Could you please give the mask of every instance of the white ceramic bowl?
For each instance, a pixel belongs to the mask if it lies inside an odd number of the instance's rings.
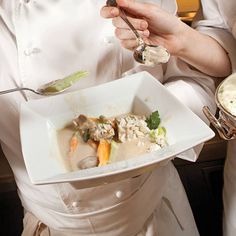
[[[214,132],[196,115],[179,101],[156,79],[146,72],[142,72],[121,79],[94,87],[73,92],[26,102],[22,104],[21,109],[20,126],[21,140],[24,159],[30,179],[35,184],[45,184],[61,182],[69,182],[76,181],[81,188],[107,183],[138,175],[145,172],[150,171],[159,166],[164,164],[176,155],[210,139],[214,136]],[[100,115],[113,116],[131,112],[138,114],[148,115],[155,110],[159,111],[163,126],[166,128],[169,146],[154,152],[141,156],[100,167],[71,172],[66,169],[58,147],[57,138],[57,131],[62,128],[78,115],[83,114],[96,117]],[[189,161],[196,161],[190,157]]]

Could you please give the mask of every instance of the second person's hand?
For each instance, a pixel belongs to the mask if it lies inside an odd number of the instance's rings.
[[[188,27],[175,16],[170,14],[159,7],[157,4],[136,2],[132,0],[117,0],[117,4],[125,10],[127,14],[130,21],[143,38],[147,44],[156,45],[161,45],[166,48],[173,55],[178,55],[178,52],[183,48],[184,38],[184,32]],[[138,43],[134,34],[129,28],[128,25],[118,16],[120,15],[119,8],[113,7],[108,7],[106,6],[101,9],[101,15],[105,18],[112,18],[113,24],[116,28],[115,32],[116,36],[121,42],[122,46],[128,49],[132,50],[138,46]]]

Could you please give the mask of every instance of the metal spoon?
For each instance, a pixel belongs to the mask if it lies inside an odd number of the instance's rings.
[[[84,71],[79,71],[75,73],[68,76],[64,78],[53,81],[50,82],[42,86],[36,90],[32,89],[33,88],[21,87],[12,89],[1,91],[0,90],[0,95],[1,95],[18,91],[21,91],[26,90],[34,93],[40,95],[44,96],[55,95],[63,92],[69,88],[80,79],[88,75],[88,72]]]
[[[170,55],[167,49],[159,45],[152,45],[146,44],[141,36],[132,24],[128,19],[125,12],[122,8],[119,8],[120,12],[120,16],[126,23],[128,25],[135,35],[138,41],[139,46],[135,49],[133,55],[136,61],[142,64],[144,64],[148,66],[154,66],[159,64],[168,62]],[[105,5],[109,6],[118,7],[116,0],[107,0]]]

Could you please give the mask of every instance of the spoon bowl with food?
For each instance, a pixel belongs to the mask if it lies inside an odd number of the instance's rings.
[[[164,63],[167,63],[170,57],[170,54],[167,49],[162,46],[158,45],[150,45],[146,43],[145,43],[143,39],[139,33],[128,19],[125,12],[122,8],[117,5],[116,0],[107,0],[106,5],[109,6],[115,7],[119,7],[120,15],[122,19],[129,27],[135,35],[137,39],[139,45],[138,46],[134,51],[133,55],[135,60],[140,63],[149,66],[153,66]]]
[[[88,75],[88,72],[86,71],[79,71],[77,72],[72,74],[64,78],[52,81],[42,86],[36,90],[26,87],[20,87],[12,89],[0,91],[0,95],[6,94],[18,91],[29,91],[42,96],[49,96],[59,94],[65,91],[71,87],[71,86],[77,82],[82,78]]]

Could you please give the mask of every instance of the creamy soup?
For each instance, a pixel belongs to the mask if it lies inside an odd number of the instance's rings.
[[[144,51],[143,52],[143,59],[145,63],[145,65],[152,66],[159,65],[157,64],[163,63],[167,63],[170,57],[170,55],[166,49],[161,46],[156,47],[152,46],[146,46]]]
[[[69,171],[74,171],[87,168],[104,165],[117,162],[145,154],[149,152],[157,150],[167,145],[165,128],[161,127],[154,129],[151,127],[159,126],[159,122],[155,124],[159,117],[153,116],[151,121],[149,120],[151,129],[149,129],[144,117],[127,114],[119,117],[113,118],[89,118],[83,115],[74,120],[74,124],[66,127],[58,131],[58,142],[60,151],[66,166]],[[101,148],[101,143],[105,140],[106,144],[105,146]],[[89,164],[84,167],[84,162]],[[106,160],[104,162],[102,154]]]
[[[231,76],[222,83],[219,88],[217,96],[218,96],[218,100],[219,102],[222,106],[226,110],[231,114],[235,116],[236,116],[236,74],[232,76]]]
[[[68,154],[69,149],[68,145],[70,141],[71,136],[73,135],[73,131],[70,129],[65,128],[65,129],[59,131],[58,134],[58,144],[66,166],[69,171],[75,171],[80,169],[79,166],[79,161],[89,156],[96,156],[96,150],[82,140],[80,136],[78,147],[71,157],[69,157]],[[156,149],[151,144],[148,138],[144,139],[145,138],[141,139],[138,139],[130,141],[123,143],[116,143],[117,147],[114,154],[112,158],[112,163],[120,161],[125,160],[138,156],[142,155],[149,152],[153,149]]]

